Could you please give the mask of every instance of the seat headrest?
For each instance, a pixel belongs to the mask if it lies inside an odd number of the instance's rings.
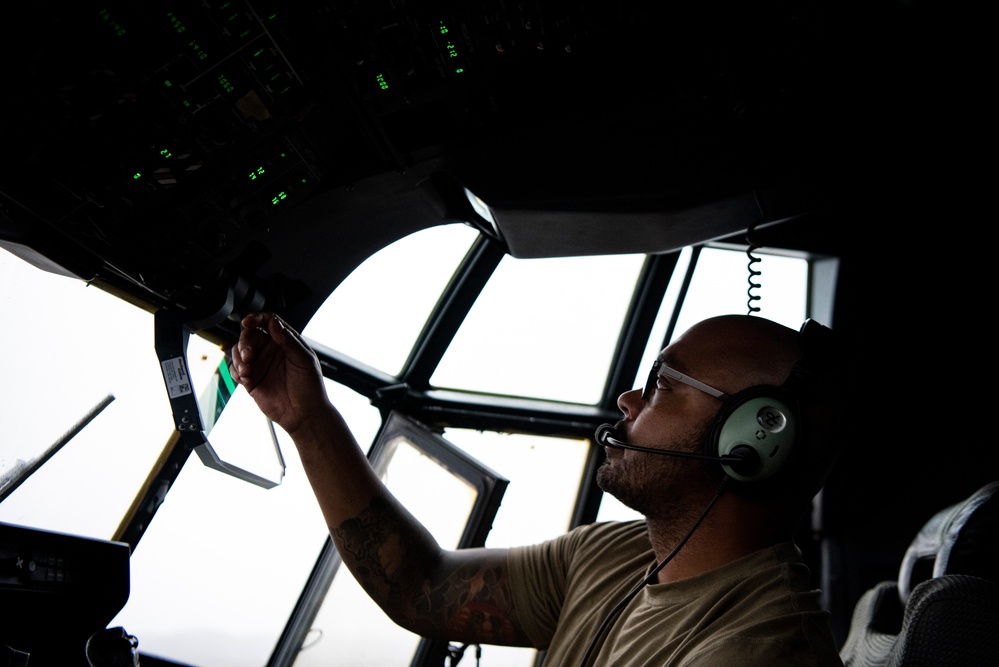
[[[902,602],[906,602],[912,589],[924,580],[948,574],[967,574],[991,580],[999,580],[999,479],[984,486],[966,499],[935,514],[918,533],[904,555],[899,573],[898,591]]]

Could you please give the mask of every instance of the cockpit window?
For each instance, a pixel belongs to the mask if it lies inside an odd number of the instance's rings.
[[[625,314],[645,255],[607,256],[533,259],[504,258],[458,331],[431,380],[433,386],[594,405],[599,400]]]
[[[422,230],[399,240],[374,254],[353,271],[333,292],[303,330],[304,335],[391,375],[399,372],[436,302],[478,234],[467,225],[453,224]]]
[[[0,250],[0,278],[6,325],[0,331],[4,363],[0,400],[0,520],[108,540],[116,535],[173,433],[170,407],[155,353],[153,315],[80,280],[46,273]],[[192,455],[171,486],[153,499],[163,501],[131,557],[131,596],[114,621],[139,638],[144,652],[189,664],[267,664],[323,550],[328,535],[294,448],[280,429],[276,435],[288,469],[280,486],[266,490],[208,468]],[[429,373],[429,391],[468,392],[487,404],[518,396],[558,409],[597,409],[631,301],[649,261],[645,254],[541,259],[500,258],[467,313],[453,314],[454,335]],[[470,226],[456,224],[422,230],[374,254],[342,282],[303,331],[306,337],[391,378],[401,371],[449,283],[481,238]],[[499,546],[536,541],[570,527],[592,445],[587,439],[511,433],[473,427],[444,429],[444,439],[511,481],[485,544]],[[758,300],[747,302],[747,257],[744,250],[707,247],[680,251],[643,349],[632,387],[637,385],[668,337],[704,317],[759,306],[761,315],[797,327],[806,315],[810,262],[804,258],[764,255]],[[260,464],[241,458],[251,454],[238,424],[250,425],[265,447],[271,445],[268,427],[229,409],[209,437],[224,459],[270,477],[274,450],[264,448]],[[326,387],[364,449],[372,445],[381,426],[381,414],[370,398],[328,378]],[[218,366],[223,351],[198,336],[190,336],[188,356],[196,391],[203,391]],[[492,659],[508,655],[511,665],[532,665],[534,651],[489,647]],[[605,496],[596,519],[634,518],[634,512]],[[351,655],[341,643],[324,642],[313,633],[306,638],[313,654]],[[467,518],[457,516],[441,530],[460,530]],[[413,465],[392,469],[402,484]],[[543,524],[532,512],[541,505],[550,509]],[[340,572],[325,596],[341,590]],[[359,643],[378,641],[378,637],[352,636]]]

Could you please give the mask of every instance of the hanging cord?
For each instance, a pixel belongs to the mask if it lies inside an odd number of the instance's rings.
[[[754,279],[761,275],[761,271],[754,269],[754,266],[761,261],[761,258],[753,254],[753,251],[760,247],[754,242],[752,235],[756,227],[764,218],[763,208],[759,198],[758,192],[754,188],[754,198],[759,212],[759,216],[748,228],[745,236],[747,244],[747,248],[746,252],[748,259],[747,269],[748,271],[747,307],[749,315],[760,312],[761,308],[753,303],[760,300],[761,296],[753,292],[755,289],[759,289],[762,285]]]
[[[466,643],[459,646],[450,642],[447,647],[448,657],[448,667],[455,667],[461,660],[466,650],[471,645]],[[482,652],[481,645],[477,644],[474,644],[475,648],[476,667],[479,667]]]
[[[597,630],[587,649],[579,667],[584,667],[588,664],[600,638],[607,629],[612,621],[637,594],[647,585],[655,579],[661,569],[672,560],[689,539],[708,514],[711,509],[722,495],[732,478],[726,474],[718,487],[715,495],[703,511],[697,520],[671,552],[641,581],[608,613]]]

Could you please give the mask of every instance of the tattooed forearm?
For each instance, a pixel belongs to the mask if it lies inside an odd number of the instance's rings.
[[[514,621],[513,604],[505,574],[504,561],[498,552],[476,551],[482,558],[444,558],[432,537],[404,511],[381,497],[353,519],[343,522],[332,534],[343,559],[359,583],[394,621],[413,631],[426,636],[473,642],[527,645],[527,640]]]
[[[356,517],[342,523],[332,534],[344,561],[348,565],[361,586],[377,601],[388,600],[397,601],[402,594],[402,584],[412,582],[416,571],[423,577],[429,564],[425,562],[436,550],[436,546],[425,533],[405,521],[385,498],[378,498],[365,510]],[[424,563],[417,562],[422,558]]]

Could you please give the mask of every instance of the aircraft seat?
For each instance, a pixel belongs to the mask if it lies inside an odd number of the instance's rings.
[[[848,635],[840,653],[846,667],[976,666],[999,665],[999,501],[998,480],[982,487],[968,498],[937,513],[921,529],[904,555],[897,581],[883,581],[864,593],[855,606]]]

